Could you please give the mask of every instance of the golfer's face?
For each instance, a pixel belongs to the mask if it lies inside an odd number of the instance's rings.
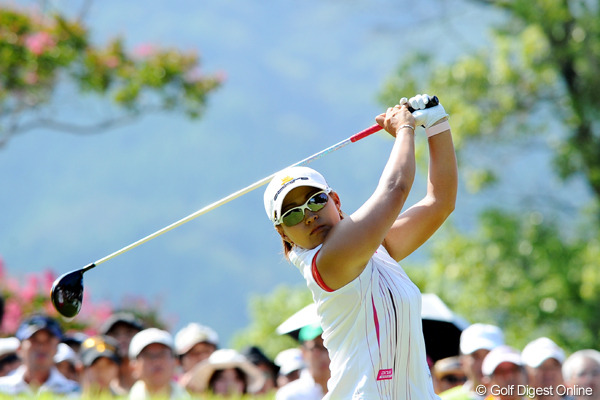
[[[340,221],[340,217],[338,209],[339,199],[335,193],[331,192],[327,203],[324,208],[316,212],[314,212],[308,209],[304,211],[304,219],[296,225],[290,226],[283,224],[279,225],[282,233],[286,236],[288,240],[305,249],[312,249],[323,243],[326,237],[335,224]],[[282,215],[293,208],[304,205],[310,197],[321,190],[313,187],[303,186],[294,189],[287,194],[282,205]]]

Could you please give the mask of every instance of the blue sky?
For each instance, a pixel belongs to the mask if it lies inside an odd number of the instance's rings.
[[[227,195],[331,145],[373,124],[375,115],[385,108],[375,99],[384,82],[404,57],[421,48],[450,58],[482,44],[490,21],[498,18],[468,2],[420,1],[245,1],[158,1],[132,2],[96,0],[85,16],[94,41],[100,44],[120,34],[131,48],[147,43],[199,51],[206,72],[224,71],[228,79],[210,101],[205,117],[193,122],[178,114],[149,115],[134,123],[97,135],[82,137],[40,129],[14,138],[0,152],[0,173],[3,183],[0,198],[0,254],[12,276],[50,268],[59,275],[99,259]],[[302,276],[282,259],[279,239],[267,219],[262,204],[261,188],[112,260],[85,274],[85,286],[94,299],[118,302],[130,293],[162,304],[161,314],[173,319],[172,331],[193,320],[215,327],[226,344],[232,335],[248,324],[247,303],[250,294],[270,293],[279,283],[303,287]],[[320,170],[339,193],[346,213],[355,210],[373,191],[392,141],[379,134],[326,156],[310,166]],[[55,110],[66,118],[91,118],[106,107],[105,103],[79,97],[66,88]],[[72,15],[80,2],[54,0],[45,3]],[[456,210],[466,219],[474,217],[473,200],[466,200]],[[424,192],[422,175],[411,195],[416,201]]]

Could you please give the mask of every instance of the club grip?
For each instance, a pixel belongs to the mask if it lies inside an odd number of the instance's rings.
[[[439,105],[439,99],[434,95],[435,96],[430,96],[429,101],[426,105],[425,108],[430,108]],[[409,104],[408,109],[411,113],[415,111]]]
[[[381,126],[375,123],[374,125],[362,131],[355,134],[349,138],[347,140],[353,143],[362,139],[378,131],[382,130]],[[439,99],[435,96],[430,96],[429,101],[426,105],[426,108],[430,108],[439,105]],[[408,109],[411,113],[415,111],[412,107],[408,106]]]

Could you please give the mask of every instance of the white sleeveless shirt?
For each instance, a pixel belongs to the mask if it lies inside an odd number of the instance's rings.
[[[295,247],[289,255],[290,260],[302,273],[313,296],[323,331],[324,345],[329,351],[331,376],[328,382],[328,392],[324,399],[338,400],[409,399],[418,400],[439,399],[433,389],[431,375],[427,362],[422,329],[420,292],[395,260],[391,258],[384,247],[380,246],[359,276],[343,287],[334,291],[328,291],[319,286],[312,273],[313,261],[321,246],[311,250]]]

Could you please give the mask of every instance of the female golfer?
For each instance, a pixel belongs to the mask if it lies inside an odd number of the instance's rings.
[[[292,167],[278,172],[265,190],[264,198],[266,211],[282,238],[286,256],[302,272],[315,301],[323,330],[324,344],[330,355],[331,378],[328,382],[328,392],[324,399],[436,399],[427,362],[422,331],[420,292],[397,263],[415,250],[435,232],[454,209],[457,189],[457,167],[447,114],[441,105],[425,109],[429,96],[420,94],[407,101],[404,97],[399,104],[376,118],[377,123],[396,139],[374,193],[353,215],[342,214],[340,199],[318,172],[306,167]],[[427,192],[422,200],[401,213],[413,182],[415,171],[414,128],[416,124],[425,126],[428,139],[430,158]],[[412,115],[406,107],[409,103],[416,110]]]

